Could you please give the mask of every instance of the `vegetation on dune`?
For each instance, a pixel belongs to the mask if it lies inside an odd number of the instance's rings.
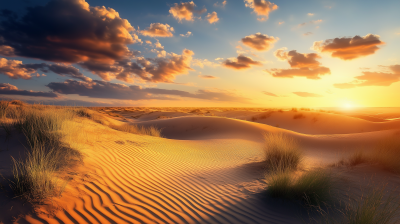
[[[110,126],[112,128],[116,130],[117,130],[134,134],[143,135],[147,135],[157,137],[162,137],[161,133],[161,129],[158,128],[153,126],[147,127],[139,126],[131,124],[125,124],[118,126],[114,125]]]
[[[288,136],[280,132],[276,133],[269,133],[264,135],[265,140],[264,149],[265,154],[265,158],[263,162],[266,168],[267,169],[274,172],[283,172],[287,170],[296,170],[302,160],[303,156],[299,145],[297,141],[291,137]]]
[[[291,173],[287,171],[285,172],[278,172],[271,175],[267,177],[268,182],[268,186],[267,190],[268,194],[274,197],[284,198],[289,199],[301,200],[311,205],[320,205],[321,203],[329,201],[331,197],[331,192],[335,182],[333,177],[331,173],[326,170],[322,169],[316,169],[308,171],[299,176],[295,176]]]

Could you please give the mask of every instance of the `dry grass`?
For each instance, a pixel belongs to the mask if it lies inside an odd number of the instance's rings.
[[[153,126],[147,127],[140,126],[129,124],[124,124],[120,126],[118,126],[114,125],[110,127],[116,130],[117,130],[134,134],[143,135],[147,135],[157,137],[162,137],[161,132],[162,131],[158,128]]]
[[[264,150],[265,154],[265,158],[264,163],[266,168],[271,171],[276,172],[283,172],[287,170],[296,170],[302,160],[303,156],[299,145],[296,140],[280,132],[278,133],[269,133],[264,135],[265,141]]]
[[[399,196],[392,193],[385,197],[385,188],[381,187],[375,187],[366,193],[361,195],[361,197],[351,198],[347,201],[343,202],[329,210],[322,209],[321,206],[315,206],[320,214],[320,217],[311,219],[306,223],[315,223],[338,224],[346,223],[351,224],[393,224],[398,223],[398,219],[400,214],[400,207]]]
[[[297,113],[299,114],[295,114],[293,117],[293,119],[301,119],[306,117],[301,113]]]
[[[32,203],[41,203],[48,198],[61,194],[67,182],[55,177],[56,172],[65,166],[70,164],[74,161],[82,159],[79,151],[71,148],[61,140],[69,130],[61,130],[65,121],[73,120],[75,113],[70,108],[38,105],[28,105],[17,102],[6,108],[5,118],[1,121],[6,132],[11,132],[12,126],[10,125],[5,128],[5,119],[12,120],[8,124],[13,124],[15,128],[24,134],[29,147],[24,158],[12,158],[14,163],[13,168],[13,177],[9,180],[10,186],[16,197],[21,197]]]
[[[333,178],[332,174],[326,170],[322,169],[314,169],[316,170],[307,171],[301,175],[296,177],[289,172],[278,172],[268,177],[267,178],[268,182],[268,186],[267,190],[268,194],[274,197],[284,198],[288,199],[301,200],[305,202],[310,205],[320,205],[330,200],[331,198],[331,192],[335,184],[335,178]]]

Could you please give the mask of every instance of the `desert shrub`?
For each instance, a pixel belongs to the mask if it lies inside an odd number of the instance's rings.
[[[400,204],[398,200],[399,198],[392,195],[385,199],[384,196],[384,188],[375,188],[368,193],[355,200],[350,200],[348,204],[346,205],[343,213],[345,217],[346,223],[355,224],[361,223],[366,224],[384,224],[395,223],[394,220],[399,213]]]
[[[271,116],[273,112],[274,111],[270,111],[263,113],[258,117],[261,119],[265,119]]]
[[[348,160],[348,162],[350,166],[354,166],[364,163],[368,162],[369,160],[362,151],[358,151],[353,154],[352,154]]]
[[[110,126],[112,128],[116,130],[117,130],[134,134],[143,135],[147,135],[157,137],[162,137],[161,132],[161,131],[159,128],[152,126],[149,127],[139,126],[131,124],[125,124],[118,126],[114,125]]]
[[[389,138],[384,140],[377,144],[376,148],[371,152],[368,156],[372,162],[376,162],[382,166],[386,169],[395,172],[400,172],[400,140],[397,135],[396,137]]]
[[[280,172],[273,174],[267,178],[268,180],[268,186],[267,190],[268,194],[274,197],[284,198],[289,199],[301,200],[305,202],[310,205],[320,205],[321,203],[329,201],[331,197],[331,192],[334,185],[335,181],[332,175],[329,171],[322,169],[314,169],[316,170],[307,171],[298,177],[294,177],[291,173],[287,172]]]
[[[9,102],[7,101],[0,101],[0,118],[5,118],[7,113],[7,109],[9,106]]]
[[[86,108],[80,107],[82,108],[75,108],[74,110],[77,115],[83,117],[92,118],[92,113],[90,113],[90,110]]]
[[[14,100],[10,101],[10,104],[21,106],[23,106],[25,103],[23,101],[19,100]]]
[[[286,170],[293,170],[297,168],[301,161],[303,156],[299,145],[297,141],[291,137],[290,137],[280,132],[278,133],[269,133],[264,135],[265,142],[264,147],[265,157],[264,161],[265,167],[269,170],[276,172],[282,172]]]
[[[297,112],[299,110],[296,108],[292,108],[291,111],[293,112]]]
[[[301,113],[297,113],[299,114],[295,114],[293,117],[293,119],[301,119],[306,117]]]
[[[64,121],[72,119],[74,114],[69,110],[47,107],[47,110],[42,110],[40,106],[32,107],[30,106],[25,109],[16,122],[16,127],[22,131],[26,137],[29,147],[27,154],[25,159],[14,159],[13,174],[13,178],[9,183],[16,196],[24,198],[31,202],[39,203],[47,198],[61,194],[65,182],[57,180],[54,176],[54,173],[75,158],[81,159],[81,155],[78,151],[71,148],[66,145],[61,141],[63,137],[60,131]]]
[[[252,116],[251,118],[251,122],[252,120],[253,122],[257,120],[257,117],[256,116]]]

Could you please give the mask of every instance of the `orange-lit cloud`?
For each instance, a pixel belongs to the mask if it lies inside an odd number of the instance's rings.
[[[239,55],[237,58],[230,60],[232,59],[228,59],[223,62],[222,65],[228,68],[230,68],[238,70],[252,68],[250,67],[254,65],[257,66],[261,66],[262,64],[261,62],[255,61],[251,58],[243,55]]]
[[[343,60],[350,60],[361,57],[373,54],[381,48],[377,47],[385,43],[380,40],[378,35],[369,34],[363,37],[358,36],[350,37],[346,37],[324,40],[326,41],[318,41],[314,42],[313,49],[320,52],[324,52],[331,53],[331,56],[339,58]]]
[[[211,13],[207,13],[209,14],[206,16],[207,21],[211,24],[218,22],[219,20],[217,13],[215,11]]]
[[[311,32],[307,32],[302,35],[307,36],[314,34]]]
[[[257,33],[252,35],[251,35],[241,39],[242,43],[247,46],[259,51],[264,51],[269,50],[276,41],[280,39],[275,37],[266,35],[266,34]]]
[[[277,97],[279,96],[270,92],[264,91],[263,92],[264,94],[270,96]]]
[[[305,77],[308,79],[320,79],[320,76],[324,75],[331,74],[330,69],[326,67],[320,66],[320,62],[315,59],[321,58],[318,54],[314,53],[305,54],[299,53],[295,50],[290,51],[286,52],[286,48],[282,48],[275,51],[275,55],[279,60],[288,61],[292,69],[271,69],[266,71],[274,77],[283,78],[292,78],[296,76],[301,77]]]
[[[134,82],[135,79],[157,83],[162,82],[172,83],[177,75],[186,74],[191,70],[193,70],[190,66],[192,59],[193,51],[184,49],[181,55],[170,53],[165,56],[167,57],[149,58],[138,57],[135,62],[128,60],[122,60],[112,64],[96,63],[82,63],[81,66],[91,71],[95,74],[100,76],[103,79],[108,81],[114,78],[127,82]]]
[[[309,13],[306,15],[310,16],[314,16],[314,13]]]
[[[13,49],[11,46],[1,45],[0,48],[0,55],[2,55],[8,57],[14,57],[16,56],[15,53],[14,47]]]
[[[265,21],[268,19],[269,15],[269,13],[273,11],[278,9],[278,6],[275,4],[265,0],[245,0],[245,6],[253,9],[255,14],[262,17],[258,18],[259,21]]]
[[[219,2],[214,3],[214,7],[225,7],[227,3],[227,0],[224,0],[221,4],[220,6]]]
[[[169,11],[172,16],[180,22],[182,22],[182,20],[193,21],[194,19],[194,13],[201,14],[206,12],[208,10],[204,8],[200,10],[196,10],[194,9],[196,6],[194,2],[192,1],[190,2],[179,3],[174,3],[174,6],[171,7]]]
[[[0,83],[0,94],[3,95],[20,95],[24,96],[41,97],[55,98],[59,96],[58,95],[52,92],[47,92],[27,90],[20,90],[15,86],[8,83]]]
[[[321,97],[323,96],[318,94],[306,92],[292,92],[296,95],[302,97]]]
[[[180,36],[184,37],[188,37],[192,35],[192,32],[189,31],[185,34],[180,34]]]
[[[0,22],[0,36],[2,36],[2,51],[4,55],[5,49],[13,49],[13,53],[17,56],[41,59],[49,61],[74,63],[88,61],[105,62],[109,62],[123,58],[130,52],[126,45],[141,41],[132,32],[135,30],[127,20],[120,18],[119,13],[112,8],[100,7],[90,7],[88,3],[83,0],[53,0],[43,6],[31,7],[27,8],[27,14],[20,19],[12,18]]]
[[[0,58],[0,74],[4,74],[13,79],[20,79],[18,78],[25,79],[29,79],[32,77],[31,74],[36,72],[36,70],[32,68],[28,68],[24,67],[22,61],[14,60],[8,60],[5,58]]]
[[[203,79],[216,79],[219,78],[214,76],[208,75],[199,75],[198,77],[202,78]]]
[[[361,72],[364,74],[359,76],[354,77],[355,80],[352,81],[347,83],[340,83],[334,84],[334,87],[341,89],[346,89],[358,87],[369,86],[389,86],[394,83],[400,81],[400,65],[394,65],[389,67],[392,71],[392,73],[372,72]]]
[[[43,72],[48,72],[50,71],[62,76],[67,76],[73,78],[79,79],[85,81],[92,81],[89,77],[84,76],[78,69],[70,65],[60,64],[47,64],[43,63],[35,64],[23,64],[22,61],[14,60],[8,60],[5,58],[0,58],[0,74],[4,74],[13,79],[29,79],[34,76],[39,77],[40,75],[36,72],[39,70]],[[37,73],[36,75],[32,73]],[[41,76],[45,76],[44,74]]]
[[[149,27],[145,30],[140,31],[141,34],[146,36],[155,37],[171,37],[173,36],[174,28],[167,24],[155,23],[151,23],[150,27]]]

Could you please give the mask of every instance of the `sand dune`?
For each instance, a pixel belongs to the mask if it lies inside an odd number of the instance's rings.
[[[85,157],[82,165],[67,170],[68,175],[73,177],[61,198],[54,198],[51,204],[39,206],[34,213],[27,213],[17,220],[22,223],[202,223],[301,223],[298,219],[304,210],[298,205],[288,202],[270,199],[266,200],[264,194],[265,187],[264,170],[260,162],[263,158],[263,132],[284,132],[301,142],[306,157],[302,169],[317,166],[326,166],[336,162],[348,153],[373,146],[378,141],[400,133],[396,122],[385,122],[381,124],[350,117],[348,122],[358,122],[371,125],[371,132],[313,135],[300,133],[259,123],[236,119],[208,116],[182,116],[174,118],[149,120],[135,123],[144,126],[156,126],[163,129],[162,134],[169,139],[137,135],[118,131],[87,119],[75,121],[79,128],[76,140],[82,147]],[[365,171],[362,175],[357,171],[340,168],[346,179],[363,178],[359,183],[373,176],[375,171],[368,172],[369,177],[365,178]],[[116,125],[124,123],[107,117],[103,123]],[[392,180],[394,176],[386,175],[387,179]],[[350,188],[346,181],[343,188]]]

